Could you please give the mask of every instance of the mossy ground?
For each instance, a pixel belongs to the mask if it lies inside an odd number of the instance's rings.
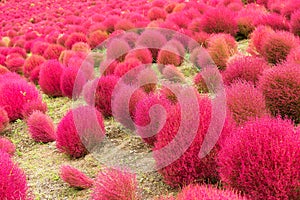
[[[18,120],[10,124],[9,128],[5,131],[4,136],[8,137],[16,146],[16,152],[14,159],[25,172],[27,175],[27,179],[30,190],[36,200],[42,199],[45,200],[65,200],[88,199],[92,190],[79,190],[70,187],[59,178],[59,170],[62,165],[68,164],[81,170],[94,179],[105,163],[101,163],[91,154],[79,159],[72,159],[66,155],[59,152],[56,148],[55,142],[45,144],[34,142],[30,137],[27,130],[26,121]],[[175,194],[178,190],[171,188],[163,183],[162,177],[156,172],[139,173],[137,177],[143,195],[143,199],[153,199],[161,195],[171,194]],[[129,148],[133,148],[141,149],[146,152],[152,149],[141,142],[140,138],[132,137],[134,133],[130,133],[119,124],[112,119],[106,119],[105,124],[108,138],[117,142],[128,140]],[[72,106],[72,101],[65,97],[53,98],[43,95],[43,100],[48,106],[48,110],[47,114],[51,117],[56,125],[65,114]],[[186,76],[191,77],[198,71],[192,70],[188,63],[184,63],[181,69]],[[239,51],[246,55],[246,49],[248,44],[247,40],[239,42]]]

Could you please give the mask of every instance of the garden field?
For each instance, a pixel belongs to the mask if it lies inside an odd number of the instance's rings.
[[[50,0],[7,0],[0,2],[0,200],[87,200],[274,200],[300,200],[300,0],[152,0],[76,0],[72,1]]]

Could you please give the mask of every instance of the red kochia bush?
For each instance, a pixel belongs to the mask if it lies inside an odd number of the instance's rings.
[[[23,67],[23,72],[25,77],[29,78],[31,75],[33,70],[46,61],[45,58],[39,55],[35,54],[32,55],[26,59],[24,64]]]
[[[283,30],[288,31],[290,26],[287,20],[282,16],[278,14],[273,13],[271,14],[263,15],[258,17],[256,16],[255,24],[256,26],[261,25],[268,26],[272,28],[274,30]]]
[[[16,148],[15,150],[15,146],[10,140],[6,139],[8,138],[0,137],[0,151],[1,151],[5,152],[12,156],[14,155]]]
[[[292,31],[295,35],[300,36],[300,10],[299,10],[297,11],[296,11],[292,14],[291,19],[291,33]]]
[[[237,52],[237,43],[234,38],[230,35],[226,34],[216,34],[211,37],[208,42],[208,52],[210,55],[215,64],[217,65],[219,69],[224,70],[226,67],[227,62],[229,58]]]
[[[231,85],[231,86],[227,88],[227,105],[231,114],[232,114],[233,118],[238,124],[242,124],[247,121],[253,118],[260,117],[267,115],[267,111],[266,104],[264,97],[261,91],[255,88],[251,83],[247,82],[236,82]]]
[[[15,55],[16,54],[7,56],[5,64],[6,64],[6,66],[10,71],[15,72],[21,73],[22,71],[22,67],[25,61],[23,57],[19,56],[15,56]]]
[[[0,133],[4,131],[4,129],[8,126],[9,122],[9,118],[7,113],[5,109],[2,107],[0,107]]]
[[[272,34],[274,33],[274,30],[269,27],[263,26],[258,26],[252,33],[250,36],[250,40],[249,47],[247,51],[252,54],[254,55],[258,55],[262,53],[262,48],[263,50],[264,43],[266,39],[267,38]]]
[[[63,72],[63,66],[56,60],[47,60],[41,67],[39,77],[39,84],[41,88],[42,91],[46,94],[50,96],[61,96],[62,94],[60,87],[60,82],[61,76]]]
[[[79,170],[69,165],[65,165],[60,167],[60,176],[63,181],[67,183],[72,187],[78,188],[81,189],[87,189],[92,187],[94,182],[94,181],[82,172]]]
[[[126,54],[130,51],[130,47],[128,43],[122,39],[113,39],[109,44],[107,48],[107,59],[112,60],[118,60],[120,62],[124,61]]]
[[[100,144],[105,135],[105,131],[104,127],[103,118],[100,112],[99,112],[93,107],[87,106],[83,106],[75,109],[70,110],[62,119],[58,125],[56,135],[57,136],[56,143],[57,148],[62,152],[67,154],[74,158],[78,158],[83,156],[95,147]]]
[[[224,71],[223,76],[224,83],[229,85],[234,82],[238,80],[244,80],[250,82],[251,82],[255,85],[256,85],[258,81],[264,70],[268,69],[272,66],[269,66],[267,62],[262,58],[257,57],[253,56],[239,56],[229,61],[227,64],[226,70]]]
[[[113,91],[118,81],[118,77],[111,75],[107,76],[103,76],[100,78],[96,79],[90,83],[85,86],[83,90],[84,90],[84,98],[86,102],[90,105],[94,106],[106,117],[108,117],[112,115],[111,102]]]
[[[244,126],[234,131],[224,144],[221,149],[218,160],[219,170],[222,182],[232,188],[246,194],[251,199],[299,199],[299,182],[300,176],[299,172],[300,168],[300,150],[299,146],[300,142],[300,134],[295,132],[294,127],[290,121],[286,121],[279,119],[273,119],[268,116],[263,118],[247,122]]]
[[[66,49],[62,46],[57,44],[50,44],[46,49],[43,55],[45,59],[49,60],[50,59],[57,59],[61,56],[59,55]]]
[[[265,72],[261,78],[259,84],[259,86],[263,93],[265,97],[266,103],[272,114],[275,116],[279,115],[283,117],[287,117],[293,120],[298,124],[300,121],[300,66],[297,64],[282,64],[284,65],[279,65]]]
[[[208,33],[225,33],[230,34],[233,36],[237,33],[238,29],[237,23],[235,17],[235,13],[230,10],[226,8],[210,8],[202,17],[202,19],[200,25],[200,29]]]
[[[167,14],[165,10],[161,8],[157,7],[153,7],[148,11],[147,16],[151,21],[152,21],[160,19],[164,19],[163,20],[166,18]]]
[[[22,118],[22,111],[25,104],[31,101],[33,101],[39,98],[39,93],[35,87],[35,86],[28,83],[25,80],[22,79],[18,80],[5,81],[5,83],[2,83],[0,87],[0,107],[3,107],[6,111],[11,122],[17,119]]]
[[[79,32],[75,32],[71,34],[70,34],[65,42],[65,44],[64,44],[66,48],[71,49],[73,45],[74,44],[78,42],[87,42],[87,36],[86,38],[85,34]]]
[[[299,46],[299,39],[295,37],[292,33],[284,31],[278,31],[274,33],[269,35],[269,37],[266,37],[266,39],[262,47],[262,53],[261,53],[265,59],[269,62],[274,64],[279,63],[286,60],[287,55],[290,53],[291,49],[295,48],[295,47]]]
[[[152,55],[150,50],[146,48],[141,48],[137,47],[137,48],[132,50],[126,55],[125,60],[131,59],[133,58],[138,59],[141,63],[145,64],[149,64],[152,63],[153,60]]]
[[[220,149],[220,145],[224,139],[228,136],[231,130],[231,123],[229,123],[228,119],[226,120],[220,137],[217,143],[205,158],[200,158],[199,155],[201,147],[208,130],[211,121],[212,113],[212,107],[210,99],[207,97],[198,97],[198,105],[193,105],[190,103],[188,105],[184,105],[183,100],[180,101],[180,106],[186,106],[183,113],[181,113],[179,108],[169,111],[169,116],[170,120],[167,120],[162,130],[157,135],[157,141],[155,142],[154,153],[154,157],[159,173],[163,176],[166,183],[174,187],[189,184],[195,182],[201,182],[209,180],[209,181],[213,182],[219,179],[219,176],[217,172],[217,168],[216,157]],[[196,129],[195,137],[191,136],[191,127],[195,127]],[[166,166],[162,166],[165,162],[169,162],[171,158],[172,163],[171,163]],[[177,151],[180,153],[180,157],[173,158]],[[161,152],[156,151],[168,146],[168,148]],[[199,113],[199,119],[196,119],[195,111]],[[186,98],[190,98],[188,94],[181,94]],[[177,145],[170,143],[179,142]],[[183,114],[184,119],[180,119]],[[178,132],[181,128],[181,133]],[[186,148],[184,147],[189,144]]]
[[[55,141],[56,138],[55,133],[55,128],[52,120],[50,117],[39,111],[34,111],[29,117],[26,122],[27,122],[28,129],[31,136],[36,142],[41,142],[45,143]]]
[[[157,63],[160,64],[166,65],[170,64],[175,66],[179,66],[181,64],[182,60],[182,59],[178,51],[174,45],[168,44],[164,46],[163,46],[159,51],[157,59]]]
[[[65,68],[64,67],[61,77],[60,87],[63,95],[68,97],[72,99],[77,99],[80,95],[84,85],[87,81],[87,79],[84,73],[80,68],[72,66],[70,66]]]
[[[15,199],[22,200],[26,200],[27,198],[28,187],[26,181],[26,177],[23,171],[15,164],[13,162],[8,154],[2,151],[0,151],[0,167],[1,165],[0,172],[0,199],[14,200]]]
[[[96,48],[99,45],[108,38],[108,34],[107,33],[100,30],[96,30],[98,31],[94,31],[90,33],[89,32],[88,38],[88,42],[92,49]]]
[[[41,96],[39,98],[35,99],[24,104],[23,108],[22,109],[22,113],[23,119],[27,119],[34,111],[39,111],[43,113],[46,113],[47,109],[48,111],[47,104],[43,102]]]
[[[218,200],[247,200],[236,193],[230,190],[220,190],[211,186],[201,185],[190,185],[186,187],[185,187],[178,195],[176,200]]]
[[[103,171],[99,172],[99,173],[95,181],[91,199],[94,200],[110,200],[114,199],[123,200],[139,200],[141,199],[138,193],[138,182],[137,182],[135,174],[126,171],[122,171],[117,169],[106,169]]]

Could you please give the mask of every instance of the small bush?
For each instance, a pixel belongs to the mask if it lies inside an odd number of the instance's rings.
[[[0,137],[0,151],[6,152],[7,153],[12,156],[14,155],[15,151],[16,151],[15,146],[9,139],[2,137]]]
[[[94,181],[82,172],[79,170],[69,165],[65,165],[60,167],[60,176],[63,181],[67,183],[72,187],[78,188],[81,189],[87,189],[92,187],[94,182]]]

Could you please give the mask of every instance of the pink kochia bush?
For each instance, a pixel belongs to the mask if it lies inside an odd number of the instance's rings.
[[[0,199],[6,200],[12,200],[16,199],[21,200],[25,200],[27,199],[28,187],[26,181],[26,177],[23,171],[14,163],[13,162],[8,154],[0,150],[0,167],[1,165],[0,172]]]
[[[55,141],[56,137],[55,132],[55,128],[52,120],[50,117],[39,111],[34,111],[29,117],[26,122],[27,122],[28,129],[31,136],[36,142],[41,142],[45,143]]]
[[[236,193],[230,190],[220,190],[211,186],[201,185],[190,185],[186,187],[178,194],[178,195],[176,200],[247,200]]]
[[[23,66],[23,70],[24,76],[28,78],[32,76],[32,74],[33,70],[40,66],[42,64],[46,61],[45,58],[39,55],[34,54],[32,55],[26,59],[24,64]]]
[[[261,117],[267,115],[267,112],[266,103],[262,92],[256,88],[254,86],[252,83],[239,81],[235,83],[234,83],[227,88],[227,105],[231,114],[233,118],[238,124],[242,124],[246,122],[252,118]]]
[[[112,199],[119,200],[141,200],[141,199],[138,193],[138,183],[136,179],[136,175],[124,170],[114,169],[105,169],[102,171],[100,171],[95,181],[91,199],[94,200],[114,200]]]
[[[287,117],[295,121],[295,123],[300,123],[300,66],[297,64],[291,64],[287,63],[285,64],[279,65],[271,69],[266,71],[260,79],[259,86],[263,93],[266,101],[266,105],[274,116],[280,115],[284,118]]]
[[[11,141],[6,138],[2,137],[0,137],[0,151],[6,152],[7,153],[12,156],[14,155],[15,151],[16,151],[15,146]]]
[[[223,74],[223,79],[225,84],[229,85],[234,82],[238,80],[242,80],[246,81],[251,82],[255,85],[257,85],[259,78],[265,70],[270,68],[272,66],[269,66],[267,62],[262,58],[257,57],[253,56],[239,56],[235,58],[234,58],[227,63],[227,65],[226,69]]]
[[[299,10],[297,11],[296,11],[292,14],[291,19],[291,33],[292,31],[295,35],[300,36],[300,10]]]
[[[87,103],[92,106],[95,106],[97,110],[98,110],[106,117],[108,117],[112,115],[111,101],[114,88],[118,81],[118,77],[111,75],[107,76],[103,76],[88,83],[84,88],[84,98]]]
[[[93,149],[97,145],[101,142],[105,135],[105,131],[104,127],[103,118],[100,112],[99,112],[93,107],[87,106],[83,106],[75,109],[70,110],[62,119],[58,125],[56,133],[57,138],[56,143],[57,148],[62,152],[67,154],[74,158],[78,158],[83,156]]]
[[[6,111],[3,107],[0,107],[0,133],[2,133],[8,125],[9,123],[9,119],[8,115]]]
[[[41,86],[41,90],[46,94],[50,96],[61,96],[62,94],[60,87],[60,82],[61,76],[63,72],[63,66],[56,60],[49,60],[45,62],[41,67],[39,75],[39,85]]]
[[[87,189],[92,187],[94,182],[94,181],[82,172],[79,170],[69,165],[65,165],[60,167],[60,176],[63,181],[67,183],[72,187],[78,188],[81,189]]]
[[[23,79],[21,78],[9,79],[9,77],[7,81],[6,79],[2,84],[0,80],[0,107],[3,107],[6,111],[11,122],[12,121],[23,118],[22,113],[25,104],[29,102],[33,101],[39,98],[39,93],[35,86],[28,83]],[[9,74],[7,75],[3,75],[1,78],[3,77],[5,79]]]
[[[179,100],[181,109],[177,105],[177,109],[168,112],[170,120],[167,120],[162,130],[157,134],[156,138],[157,140],[154,145],[154,157],[158,171],[163,176],[166,183],[174,187],[185,185],[196,182],[202,182],[207,181],[214,182],[220,179],[217,170],[216,158],[220,149],[220,145],[229,134],[232,128],[232,125],[229,118],[225,119],[224,127],[221,130],[220,137],[216,144],[204,158],[200,158],[200,150],[204,140],[204,138],[207,134],[212,117],[212,107],[211,100],[207,97],[197,97],[196,102],[185,103],[185,101],[190,101],[190,93],[186,92],[182,94],[184,99]],[[199,118],[194,114],[198,113]],[[162,151],[160,149],[168,147]],[[195,130],[191,132],[193,128]]]
[[[46,103],[42,102],[42,100],[41,95],[40,97],[34,100],[28,102],[24,104],[22,111],[22,113],[23,119],[27,119],[34,111],[39,111],[43,113],[46,113],[48,109]]]
[[[226,141],[219,154],[218,162],[221,179],[225,185],[242,192],[251,199],[299,199],[299,182],[300,176],[299,172],[300,168],[300,150],[299,146],[300,142],[300,138],[299,131],[296,132],[292,122],[276,118],[266,117],[247,122],[244,126],[232,132],[232,134]]]

